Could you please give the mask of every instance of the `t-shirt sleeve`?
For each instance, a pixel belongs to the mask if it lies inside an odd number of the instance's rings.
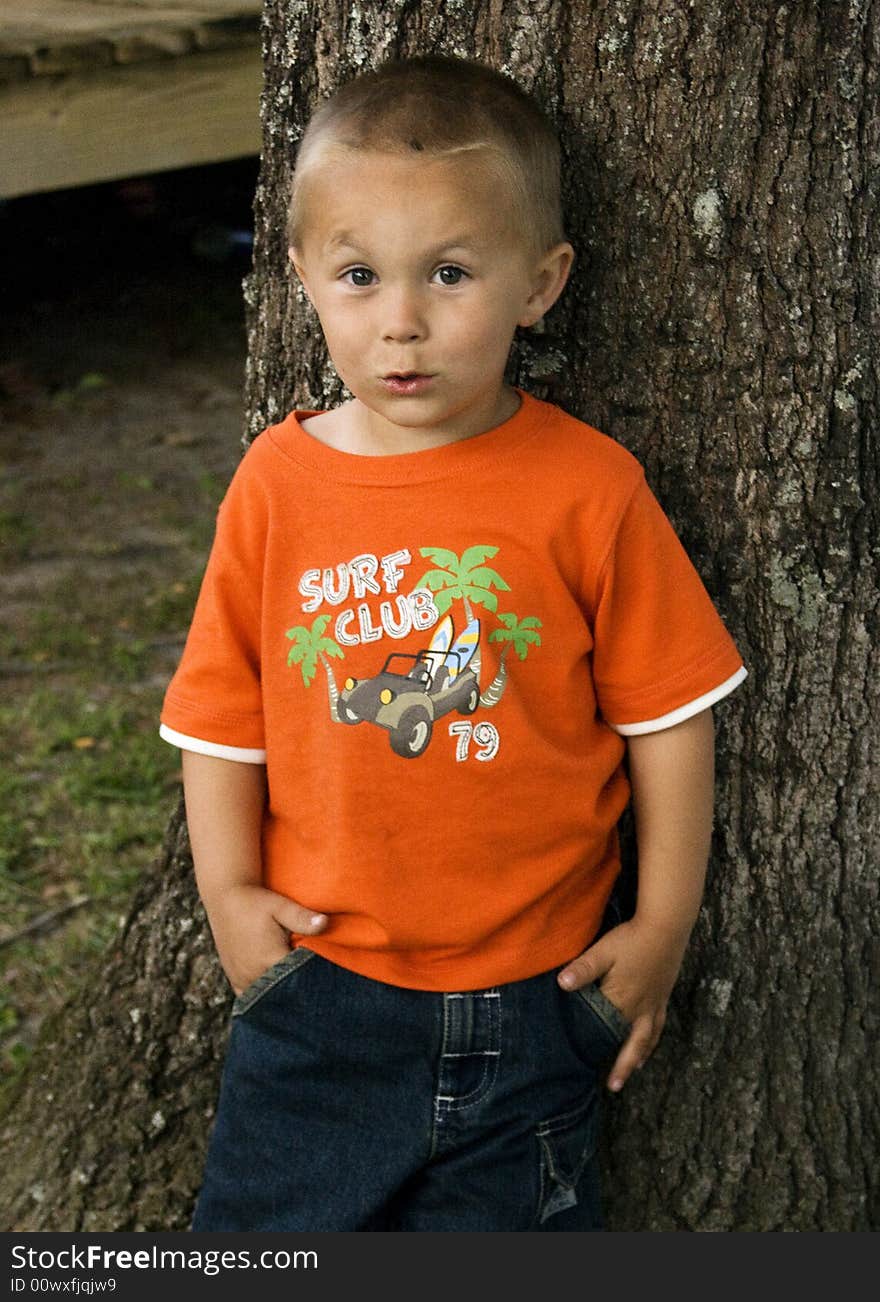
[[[599,578],[594,624],[593,673],[599,708],[605,721],[621,735],[637,735],[670,727],[718,702],[748,675],[737,649],[689,557],[642,473],[621,517]]]
[[[166,691],[160,715],[160,737],[181,748],[243,762],[262,763],[266,760],[261,682],[260,647],[263,566],[268,512],[264,492],[246,453],[237,469],[218,510],[214,538],[181,659]]]

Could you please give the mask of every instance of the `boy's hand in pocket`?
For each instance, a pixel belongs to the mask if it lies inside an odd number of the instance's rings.
[[[290,951],[289,932],[311,935],[320,933],[327,926],[327,916],[306,908],[287,897],[257,884],[240,884],[227,887],[204,902],[219,959],[236,996]]]
[[[574,989],[597,981],[602,992],[631,1025],[630,1033],[618,1053],[607,1082],[611,1090],[619,1090],[634,1069],[641,1068],[658,1043],[666,1020],[667,1003],[677,978],[688,941],[688,932],[667,931],[634,917],[609,931],[561,970],[557,978],[565,989]]]

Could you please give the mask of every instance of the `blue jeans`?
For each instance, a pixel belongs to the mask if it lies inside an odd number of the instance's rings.
[[[192,1227],[193,1231],[596,1231],[602,1229],[597,1154],[603,1076],[630,1029],[622,1014],[595,985],[565,992],[555,979],[563,964],[533,977],[481,990],[444,993],[402,988],[363,977],[299,945],[236,998],[215,1123]]]

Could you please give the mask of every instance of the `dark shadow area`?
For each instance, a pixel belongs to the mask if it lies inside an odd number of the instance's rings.
[[[69,383],[89,360],[126,365],[141,353],[145,359],[208,353],[220,348],[239,355],[243,347],[242,278],[250,269],[254,192],[260,159],[250,157],[232,162],[126,179],[87,187],[19,197],[0,203],[0,278],[4,286],[4,308],[0,325],[0,393],[34,383],[51,388]]]
[[[259,159],[235,161],[0,202],[0,748],[0,1085],[27,1061],[45,1014],[57,1009],[111,939],[138,882],[151,870],[180,788],[180,753],[157,736],[163,692],[180,656],[211,541],[216,510],[240,455],[246,345],[242,283],[251,266],[253,203]]]

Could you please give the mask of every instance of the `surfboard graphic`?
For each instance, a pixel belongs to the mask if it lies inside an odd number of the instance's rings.
[[[452,616],[448,615],[436,626],[428,650],[442,653],[449,650],[454,636]]]
[[[454,627],[452,617],[448,614],[435,628],[427,653],[431,657],[430,662],[432,679],[438,668],[445,663],[445,654],[449,649],[454,636]]]
[[[448,651],[456,632],[452,625],[452,615],[448,615],[445,619],[440,621],[433,633],[428,651]]]
[[[470,661],[479,644],[480,632],[480,619],[473,618],[449,650],[460,653],[461,659],[457,662],[454,655],[450,657],[450,680],[465,668]]]

